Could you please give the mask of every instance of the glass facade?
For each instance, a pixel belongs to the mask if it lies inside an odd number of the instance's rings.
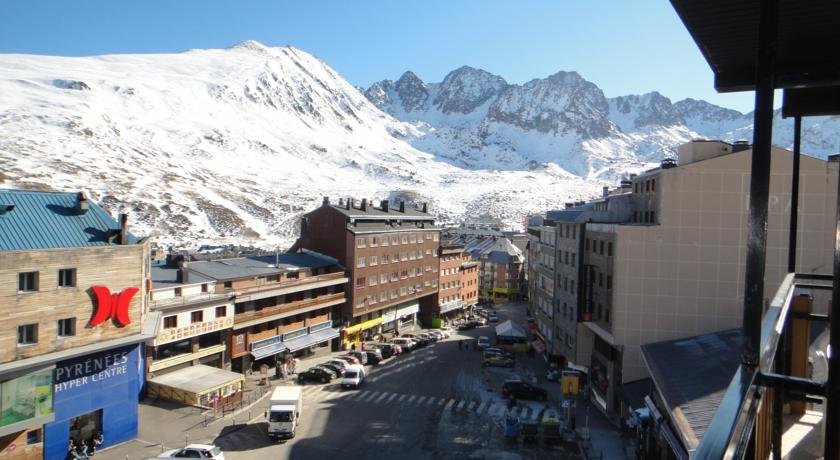
[[[39,417],[53,415],[53,369],[49,368],[28,374],[0,383],[0,427],[1,427]]]

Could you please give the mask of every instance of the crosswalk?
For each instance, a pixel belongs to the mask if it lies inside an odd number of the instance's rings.
[[[519,405],[509,410],[505,401],[499,400],[466,400],[428,395],[412,394],[363,389],[353,390],[343,390],[336,385],[305,385],[303,388],[304,400],[308,402],[335,401],[339,400],[343,401],[379,405],[395,405],[442,409],[444,411],[450,411],[454,413],[470,413],[497,418],[510,414],[524,420],[535,420],[540,410],[528,405]]]

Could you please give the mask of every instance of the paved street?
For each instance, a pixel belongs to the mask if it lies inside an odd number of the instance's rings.
[[[518,356],[515,369],[480,367],[481,353],[473,348],[468,351],[458,349],[458,341],[485,335],[492,337],[492,324],[484,327],[455,334],[449,339],[369,367],[368,379],[359,390],[343,390],[336,384],[304,384],[304,406],[299,430],[295,439],[278,443],[267,439],[263,413],[268,406],[268,398],[262,398],[251,408],[205,427],[202,417],[197,409],[162,404],[141,406],[141,432],[138,440],[101,452],[101,458],[134,459],[153,457],[162,451],[161,442],[167,448],[181,447],[186,442],[211,442],[220,445],[229,459],[273,458],[325,458],[329,457],[379,459],[533,458],[575,458],[576,449],[569,446],[562,447],[528,446],[506,444],[501,427],[506,408],[499,392],[503,380],[513,377],[528,379],[536,377],[539,385],[549,390],[549,402],[521,401],[512,411],[523,420],[536,419],[546,404],[557,409],[560,403],[559,384],[544,382],[544,361],[538,357]],[[500,319],[525,317],[524,304],[499,306]],[[610,431],[611,427],[596,412],[590,412],[594,444],[598,430]],[[301,369],[325,360],[320,358],[301,363]],[[621,452],[620,443],[614,451]]]

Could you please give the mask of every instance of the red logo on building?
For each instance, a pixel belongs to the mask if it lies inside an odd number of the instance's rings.
[[[124,289],[121,293],[111,294],[108,288],[103,286],[92,286],[91,289],[94,293],[97,301],[96,310],[89,323],[90,326],[96,326],[111,318],[115,320],[120,326],[126,326],[131,322],[129,316],[128,310],[131,299],[139,289],[135,287],[131,287]]]

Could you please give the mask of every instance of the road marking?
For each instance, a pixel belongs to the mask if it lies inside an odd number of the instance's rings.
[[[462,410],[466,403],[466,401],[462,400],[458,403],[458,404],[456,408],[454,409],[459,411]]]
[[[429,396],[427,401],[426,404],[428,406],[432,405],[434,403],[435,399],[434,397],[430,396]]]
[[[486,402],[482,402],[476,410],[476,413],[481,413],[484,408],[488,407]]]
[[[371,395],[366,398],[364,398],[364,402],[367,402],[374,401],[372,400],[379,396],[380,392],[378,392],[375,391],[370,393],[370,394]]]
[[[413,403],[414,401],[417,397],[417,395],[411,395],[407,401],[407,403]]]
[[[402,402],[407,396],[406,394],[402,394],[398,399],[398,402]]]
[[[527,406],[526,406],[521,409],[519,417],[522,419],[528,419],[531,412],[531,408]]]
[[[472,401],[467,408],[468,411],[472,411],[475,406],[476,406],[476,402],[474,401]]]
[[[399,396],[397,393],[393,393],[388,399],[386,403],[386,404],[390,403],[396,398]]]
[[[425,400],[431,397],[425,396],[421,396],[417,401],[417,405],[421,405],[424,404]]]
[[[379,403],[380,402],[384,399],[386,398],[389,393],[387,392],[383,392],[380,397],[376,399],[375,403]]]
[[[445,409],[449,409],[454,405],[455,401],[454,399],[449,399],[448,403],[446,404]]]
[[[438,405],[444,405],[447,399],[445,398],[440,398],[438,402]]]
[[[357,390],[347,397],[346,399],[358,400],[362,399],[363,395],[365,395],[368,393],[367,390]]]

